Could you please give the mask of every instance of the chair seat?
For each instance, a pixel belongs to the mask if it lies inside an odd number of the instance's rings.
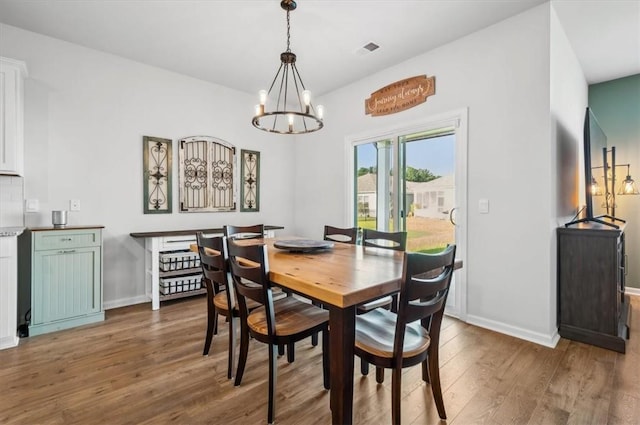
[[[379,308],[361,315],[356,316],[356,338],[355,345],[357,349],[367,352],[379,357],[392,358],[397,315],[389,310]],[[407,323],[404,341],[403,357],[412,357],[426,351],[430,344],[430,338],[428,333],[421,325],[419,321],[411,323]]]
[[[321,325],[329,320],[329,312],[313,305],[299,301],[293,297],[286,297],[274,302],[274,309],[276,317],[276,336],[284,336],[293,335]],[[264,307],[260,307],[249,314],[247,321],[249,328],[258,334],[267,335],[267,322]]]

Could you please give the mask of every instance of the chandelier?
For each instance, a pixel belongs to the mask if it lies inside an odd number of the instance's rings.
[[[268,91],[260,89],[259,96],[259,103],[256,107],[255,114],[252,120],[253,126],[264,131],[283,134],[297,134],[310,133],[323,128],[323,108],[321,104],[314,108],[311,102],[311,92],[305,88],[296,65],[296,56],[290,49],[290,12],[296,9],[297,5],[294,0],[282,0],[279,6],[286,11],[287,31],[287,50],[280,54],[281,63]],[[275,109],[269,109],[268,106],[275,107]]]

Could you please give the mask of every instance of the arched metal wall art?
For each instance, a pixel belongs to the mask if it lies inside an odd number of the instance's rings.
[[[235,147],[222,140],[206,136],[194,136],[179,140],[179,169],[180,191],[180,212],[208,212],[231,211],[236,209],[235,190]]]
[[[172,213],[172,181],[171,177],[172,173],[171,167],[172,157],[172,141],[168,139],[145,136],[143,138],[143,172],[144,214]]]

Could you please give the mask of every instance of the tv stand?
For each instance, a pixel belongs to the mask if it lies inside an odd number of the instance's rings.
[[[615,228],[615,229],[619,229],[621,227],[617,224],[615,224],[615,221],[618,221],[622,223],[626,223],[626,220],[625,220],[608,215],[602,215],[597,217],[589,218],[584,218],[569,222],[565,224],[565,227],[569,227],[576,224],[581,223],[597,223]],[[606,221],[603,219],[608,219],[611,221]]]
[[[570,227],[561,227],[557,229],[558,243],[558,322],[559,334],[563,337],[591,344],[624,353],[629,335],[629,327],[631,314],[629,296],[625,294],[625,273],[626,265],[624,223],[614,229],[606,221],[604,225],[593,222],[582,222]]]

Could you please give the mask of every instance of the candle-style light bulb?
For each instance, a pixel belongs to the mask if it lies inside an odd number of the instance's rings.
[[[309,114],[311,99],[311,93],[309,90],[305,90],[302,92],[302,96],[305,107],[305,113]]]
[[[323,120],[324,114],[324,109],[323,105],[318,105],[316,109],[317,109],[317,114],[319,119],[322,120]]]
[[[259,104],[256,104],[255,107],[255,115],[258,116],[262,115],[263,113],[263,106]]]
[[[289,129],[288,130],[289,132],[293,132],[294,116],[293,114],[289,114],[287,115],[288,119],[288,125]]]
[[[265,90],[260,90],[259,93],[259,99],[260,105],[264,106],[266,104],[267,96],[267,91]]]

